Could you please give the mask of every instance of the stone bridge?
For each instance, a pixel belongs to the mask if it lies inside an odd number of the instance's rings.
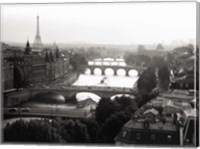
[[[106,75],[105,74],[106,69],[112,69],[114,73],[114,75],[118,75],[118,71],[120,70],[124,70],[127,77],[128,75],[129,77],[129,71],[132,70],[136,70],[138,73],[139,76],[146,68],[147,67],[135,66],[128,66],[112,65],[89,65],[85,68],[88,68],[90,70],[91,74],[94,74],[95,69],[100,69],[102,73],[102,75]]]
[[[64,89],[53,89],[35,88],[25,89],[21,91],[17,92],[11,94],[6,96],[4,102],[6,106],[14,106],[19,104],[19,103],[27,101],[35,95],[42,92],[54,92],[58,94],[62,95],[65,97],[71,97],[77,94],[78,93],[86,92],[95,94],[101,97],[111,97],[115,95],[122,94],[136,95],[136,91],[135,89],[127,88],[118,88],[102,87],[84,86],[69,86]]]
[[[64,89],[29,89],[28,92],[30,92],[31,97],[32,97],[38,93],[45,92],[54,92],[64,96],[71,97],[77,94],[77,93],[86,92],[95,94],[101,97],[111,97],[115,95],[122,94],[127,94],[134,95],[136,94],[136,90],[135,89],[127,88],[117,88],[103,87],[85,86],[70,86]]]

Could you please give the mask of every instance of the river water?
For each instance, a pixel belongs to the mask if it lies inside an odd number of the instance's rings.
[[[136,81],[137,81],[138,77],[134,77],[120,76],[105,76],[95,75],[81,74],[77,80],[73,85],[78,86],[97,86],[108,87],[112,87],[133,88]]]

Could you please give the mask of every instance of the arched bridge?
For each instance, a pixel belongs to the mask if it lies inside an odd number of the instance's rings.
[[[125,75],[128,76],[129,76],[129,72],[132,70],[136,70],[138,73],[139,76],[146,68],[146,67],[139,66],[135,65],[136,66],[128,65],[126,64],[124,60],[125,59],[119,58],[98,58],[100,59],[96,59],[93,61],[89,61],[87,66],[86,67],[90,72],[90,74],[94,74],[96,69],[100,69],[101,71],[101,75],[106,75],[106,70],[109,69],[113,70],[113,75],[118,75],[118,71],[121,70],[125,71]]]
[[[124,70],[125,71],[125,75],[128,76],[129,76],[129,72],[132,70],[136,70],[138,73],[138,75],[142,73],[146,68],[145,67],[137,66],[128,66],[112,65],[89,65],[88,64],[87,69],[89,69],[91,74],[95,74],[94,73],[96,69],[100,69],[102,73],[100,74],[105,75],[106,70],[108,69],[112,69],[114,73],[114,75],[118,75],[118,71],[120,70]]]
[[[64,89],[29,89],[29,92],[32,97],[38,93],[45,92],[53,92],[57,93],[61,95],[70,97],[77,94],[77,93],[86,92],[92,93],[97,95],[101,97],[111,97],[118,94],[127,94],[134,95],[136,94],[136,90],[135,89],[127,88],[116,88],[104,87],[86,86],[69,86]]]
[[[69,86],[64,89],[51,89],[33,88],[24,90],[20,92],[20,97],[19,99],[19,94],[15,94],[11,95],[6,99],[11,101],[10,102],[10,103],[14,101],[15,103],[8,105],[12,107],[19,104],[24,101],[26,101],[37,94],[43,92],[54,92],[58,94],[62,95],[66,97],[70,97],[82,92],[88,92],[93,93],[101,97],[111,97],[115,95],[122,94],[136,95],[136,90],[129,88],[113,88],[105,87],[77,86]],[[76,109],[59,109],[55,107],[53,108],[42,108],[38,107],[40,108],[33,108],[28,112],[24,112],[19,110],[17,113],[7,111],[10,109],[4,109],[4,116],[11,117],[27,117],[25,116],[32,117],[34,116],[39,117],[58,117],[79,118],[91,117],[91,112],[80,109],[74,108]]]

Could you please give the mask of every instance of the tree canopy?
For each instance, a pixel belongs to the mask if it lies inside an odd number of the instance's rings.
[[[150,67],[144,71],[139,78],[137,84],[138,89],[139,93],[139,94],[143,95],[147,94],[147,95],[151,93],[152,91],[156,86],[156,78],[155,71],[155,67]]]
[[[28,122],[22,120],[18,120],[12,124],[8,124],[4,130],[4,141],[25,142],[39,142],[43,143],[52,142],[60,142],[60,143],[64,142],[64,141],[59,134],[56,129],[57,128],[52,127],[50,123],[48,121],[36,120],[32,120]]]
[[[87,64],[86,58],[82,55],[80,54],[73,54],[75,55],[71,55],[70,58],[69,62],[76,71],[80,72],[84,72],[85,68],[85,67]]]

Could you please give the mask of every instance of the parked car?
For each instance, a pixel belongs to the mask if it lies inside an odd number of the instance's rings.
[[[23,108],[22,107],[21,112],[29,112],[30,110],[30,108]]]

